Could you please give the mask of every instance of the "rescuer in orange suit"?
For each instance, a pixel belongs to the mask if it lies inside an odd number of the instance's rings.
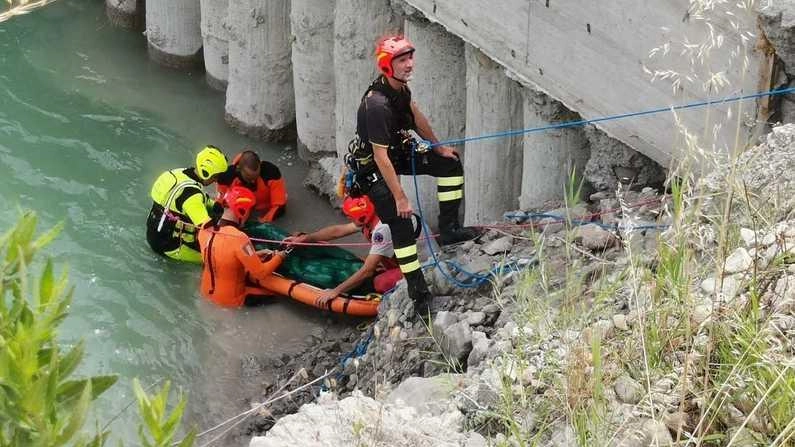
[[[219,221],[214,225],[207,224],[199,233],[199,241],[203,262],[203,269],[201,281],[201,294],[222,307],[235,307],[256,305],[263,303],[263,298],[273,294],[263,287],[262,283],[279,267],[287,253],[283,251],[272,252],[268,250],[256,251],[249,237],[240,230],[248,219],[256,201],[253,191],[241,186],[232,186],[223,197],[225,208]]]
[[[260,159],[256,153],[250,150],[245,150],[234,157],[227,171],[217,177],[217,187],[219,194],[219,200],[232,186],[243,186],[254,192],[255,200],[252,216],[260,222],[272,222],[286,211],[287,195],[285,181],[278,167],[272,163]]]

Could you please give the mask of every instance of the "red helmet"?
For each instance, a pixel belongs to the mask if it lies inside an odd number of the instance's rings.
[[[363,226],[369,224],[376,216],[375,208],[373,204],[367,196],[356,197],[356,198],[348,196],[343,202],[342,210],[348,218],[359,226]]]
[[[380,40],[376,45],[376,60],[378,68],[388,77],[392,77],[393,74],[392,61],[396,58],[408,53],[414,52],[415,48],[411,42],[403,36],[390,36]]]
[[[248,219],[252,208],[255,204],[256,199],[253,192],[247,188],[240,186],[232,186],[224,196],[224,205],[231,210],[235,216],[237,218],[242,222]]]

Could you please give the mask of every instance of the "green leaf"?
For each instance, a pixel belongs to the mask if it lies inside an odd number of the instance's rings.
[[[141,428],[141,432],[143,432],[144,425],[151,433],[159,424],[152,410],[152,404],[149,397],[141,386],[136,377],[133,381],[133,388],[137,401],[138,401],[139,411],[143,420],[143,425]]]
[[[192,429],[183,440],[179,443],[178,447],[192,447],[195,441],[196,437],[197,434],[195,429]]]
[[[56,445],[62,445],[67,443],[77,432],[83,425],[88,409],[90,403],[92,399],[92,392],[91,381],[85,381],[85,385],[82,390],[79,401],[77,403],[71,410],[71,415],[69,416],[69,420],[65,428],[58,436],[56,441]]]
[[[91,399],[95,399],[117,382],[119,376],[113,375],[106,375],[104,376],[96,376],[89,379],[69,380],[64,382],[59,385],[57,393],[57,399],[60,405],[66,404],[77,396],[84,388],[86,383],[90,381],[91,383],[92,394]]]
[[[171,414],[163,425],[162,427],[163,439],[170,442],[176,431],[182,418],[187,399],[180,395],[178,405],[172,410]]]
[[[38,306],[46,307],[51,301],[55,295],[54,292],[54,278],[52,260],[47,259],[44,269],[41,275],[39,287]]]
[[[35,250],[39,250],[53,241],[64,228],[64,223],[65,222],[61,221],[48,231],[42,235],[37,238],[32,244],[31,248]]]
[[[63,379],[72,374],[83,358],[85,346],[84,340],[80,340],[67,354],[61,357],[58,368],[59,377]]]

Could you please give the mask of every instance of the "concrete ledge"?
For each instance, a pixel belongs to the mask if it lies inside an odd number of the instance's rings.
[[[208,85],[212,88],[216,90],[225,92],[228,86],[228,81],[223,79],[219,79],[215,77],[208,72],[205,75],[205,79]]]
[[[194,54],[190,55],[177,55],[166,53],[150,43],[148,45],[148,52],[149,58],[160,65],[170,68],[181,70],[191,70],[199,68],[203,68],[203,53],[201,49]]]
[[[276,129],[272,129],[259,125],[251,125],[244,123],[227,112],[224,117],[227,124],[241,134],[262,141],[274,142],[295,141],[297,135],[295,121],[290,122],[287,126]]]

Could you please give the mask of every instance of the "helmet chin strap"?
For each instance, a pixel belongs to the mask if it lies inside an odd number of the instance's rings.
[[[389,76],[393,79],[403,84],[407,84],[408,80],[404,80],[396,77],[396,76],[392,75],[394,76]]]

